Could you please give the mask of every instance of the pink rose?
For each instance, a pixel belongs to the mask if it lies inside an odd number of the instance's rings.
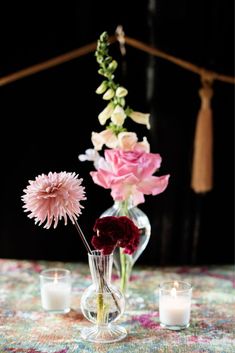
[[[105,150],[105,159],[109,168],[104,169],[100,168],[97,172],[92,172],[90,173],[95,183],[107,189],[111,189],[111,194],[114,200],[124,201],[131,195],[135,205],[144,202],[144,194],[149,195],[155,195],[159,194],[165,190],[168,184],[169,175],[166,175],[159,177],[152,175],[160,168],[161,162],[161,156],[158,154],[144,152],[143,150],[135,149],[131,151],[126,151],[119,149],[114,149],[110,150]]]

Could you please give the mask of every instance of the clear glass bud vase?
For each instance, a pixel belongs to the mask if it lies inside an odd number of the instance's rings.
[[[94,250],[92,254],[88,254],[89,265],[93,283],[85,290],[81,298],[81,309],[83,314],[88,320],[94,324],[94,326],[86,327],[82,329],[81,336],[84,340],[99,343],[106,343],[119,341],[127,335],[125,328],[119,325],[114,324],[120,317],[123,314],[125,306],[125,300],[123,295],[116,287],[111,284],[111,277],[113,261],[113,254],[107,255],[102,255],[100,251]]]
[[[123,201],[116,201],[111,208],[102,213],[100,217],[111,216],[115,216],[117,217],[122,216],[126,216],[131,219],[140,230],[140,241],[138,246],[135,252],[131,255],[124,253],[122,248],[117,247],[113,254],[114,258],[114,264],[117,270],[121,280],[120,288],[127,298],[129,295],[128,288],[131,274],[133,266],[142,253],[146,247],[149,241],[151,232],[151,226],[148,218],[146,214],[136,206],[133,205],[131,198],[127,200]]]

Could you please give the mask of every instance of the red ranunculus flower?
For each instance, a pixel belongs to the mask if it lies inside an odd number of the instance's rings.
[[[117,246],[124,248],[124,253],[131,254],[135,251],[139,243],[140,233],[138,227],[134,224],[132,220],[125,216],[120,217],[109,216],[97,219],[93,229],[97,233],[92,238],[92,244],[97,250],[102,250],[104,255],[110,254]]]

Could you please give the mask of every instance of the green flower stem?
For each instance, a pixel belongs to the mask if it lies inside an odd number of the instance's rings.
[[[103,293],[98,293],[97,298],[97,324],[99,325],[104,323],[105,315],[105,307],[104,302]]]
[[[120,216],[128,216],[128,199],[123,201],[122,200],[121,205],[120,212]]]
[[[126,287],[126,261],[125,257],[126,257],[121,248],[119,249],[120,253],[121,267],[121,289],[122,293],[125,293]]]
[[[132,268],[129,258],[128,260],[128,255],[126,254],[120,249],[121,270],[121,290],[124,295],[127,291],[128,285],[131,269],[131,266]]]
[[[128,285],[130,275],[132,266],[129,256],[129,255],[124,253],[123,251],[124,250],[120,248],[120,253],[121,273],[121,289],[122,293],[126,293]],[[128,218],[128,206],[129,202],[128,199],[121,202],[120,212],[120,216],[127,216]]]
[[[104,288],[106,292],[110,293],[113,299],[115,304],[118,311],[121,312],[121,310],[116,298],[114,294],[113,294],[103,276],[102,271],[100,272],[99,287],[99,291],[97,295],[97,324],[100,325],[104,324],[106,321],[106,316],[108,313],[108,307],[106,303],[105,305],[104,294]]]
[[[98,289],[99,291],[97,295],[97,324],[99,325],[104,323],[105,314],[104,309],[105,309],[103,293],[104,289],[104,280],[103,275],[101,270],[99,269],[100,274],[99,275],[99,287]]]

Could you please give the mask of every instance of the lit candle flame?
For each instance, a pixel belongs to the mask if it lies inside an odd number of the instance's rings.
[[[176,298],[176,293],[177,295],[176,290],[176,288],[172,288],[170,294],[171,292],[171,296],[174,298]]]
[[[176,281],[174,281],[174,288],[179,288],[179,283]]]
[[[54,278],[54,283],[57,283],[58,281],[58,274],[56,272]]]

